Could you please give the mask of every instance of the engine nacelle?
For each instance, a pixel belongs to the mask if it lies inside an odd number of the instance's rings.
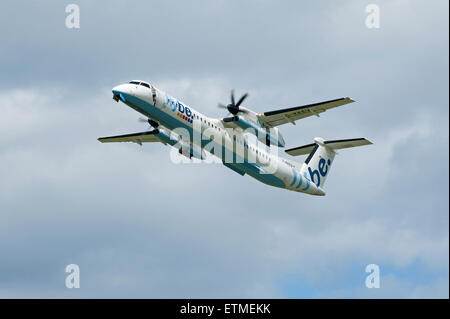
[[[225,118],[223,122],[232,122],[244,130],[253,134],[258,138],[258,140],[264,143],[268,146],[272,145],[276,145],[280,147],[285,147],[285,142],[283,137],[278,129],[279,128],[274,128],[262,127],[259,122],[257,122],[251,119],[247,118],[243,116],[233,116],[235,117]]]
[[[199,146],[195,144],[191,143],[187,143],[183,142],[181,136],[176,134],[172,134],[169,130],[164,127],[160,125],[157,130],[159,132],[155,136],[164,143],[172,146],[177,149],[179,153],[185,156],[190,159],[193,157],[202,160],[206,159],[206,152]]]
[[[181,146],[178,151],[181,154],[190,159],[193,157],[198,159],[203,160],[206,158],[206,153],[200,146],[192,144],[190,146],[178,144]]]

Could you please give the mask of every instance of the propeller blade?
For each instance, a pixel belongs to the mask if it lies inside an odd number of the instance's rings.
[[[146,123],[156,129],[159,125],[159,123],[151,119],[146,119],[141,117],[137,119],[139,120],[137,121],[141,122]]]
[[[243,109],[240,109],[239,107],[242,103],[248,96],[248,93],[246,93],[239,99],[237,103],[236,103],[234,95],[234,89],[231,89],[230,94],[231,103],[226,106],[220,103],[218,105],[219,108],[226,108],[232,114],[236,116],[239,112],[246,113],[248,113],[248,111]]]
[[[236,107],[239,107],[241,103],[245,100],[248,95],[248,93],[245,93],[239,100],[236,104]]]

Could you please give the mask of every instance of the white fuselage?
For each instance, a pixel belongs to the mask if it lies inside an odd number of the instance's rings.
[[[235,130],[231,133],[229,128],[224,127],[223,122],[219,119],[210,118],[145,82],[137,81],[135,83],[145,83],[145,85],[128,83],[113,87],[113,94],[119,96],[121,101],[142,114],[155,121],[159,124],[158,129],[165,133],[164,138],[172,132],[178,133],[185,131],[189,134],[191,147],[194,151],[198,149],[198,157],[202,157],[202,149],[206,149],[212,154],[220,158],[226,166],[242,175],[246,173],[258,180],[269,185],[314,195],[325,195],[324,191],[309,180],[306,174],[300,175],[301,165],[278,156],[276,147],[261,147],[258,142],[250,143],[242,131]],[[194,136],[199,136],[198,140]]]

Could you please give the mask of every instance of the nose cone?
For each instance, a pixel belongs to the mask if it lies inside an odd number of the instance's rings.
[[[118,95],[122,93],[123,94],[131,94],[131,89],[128,84],[121,84],[117,86],[115,86],[112,90],[112,91],[114,95]]]
[[[132,86],[129,84],[120,84],[122,85],[115,86],[112,90],[113,95],[113,99],[117,102],[119,102],[119,100],[122,100],[122,102],[126,102],[127,96],[133,95],[132,94]]]

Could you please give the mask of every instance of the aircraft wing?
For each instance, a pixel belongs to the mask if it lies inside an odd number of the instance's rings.
[[[265,126],[269,127],[273,127],[284,124],[289,123],[295,124],[295,121],[301,119],[314,115],[317,115],[329,109],[344,105],[355,101],[348,97],[336,99],[312,104],[283,109],[261,113],[257,115],[259,121]]]
[[[141,132],[123,135],[112,136],[108,137],[102,137],[97,139],[102,143],[121,142],[133,142],[142,145],[142,143],[153,142],[161,142],[161,140],[156,137],[155,134],[158,134],[158,130],[153,130],[151,131]]]

